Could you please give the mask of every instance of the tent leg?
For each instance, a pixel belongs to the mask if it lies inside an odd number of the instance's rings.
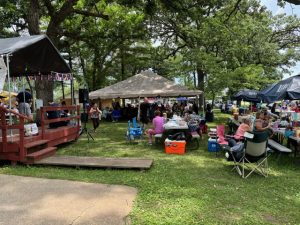
[[[12,105],[11,102],[11,80],[10,76],[9,63],[9,56],[8,54],[6,55],[7,67],[8,80],[9,98],[9,109],[13,108],[10,106]],[[9,124],[12,125],[12,116],[10,112],[9,115]],[[10,129],[10,136],[12,136],[12,129]]]

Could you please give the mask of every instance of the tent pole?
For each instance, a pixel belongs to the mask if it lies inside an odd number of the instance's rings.
[[[74,97],[74,86],[73,77],[72,77],[70,82],[71,96],[71,105],[74,105],[72,104],[76,105],[76,103]]]
[[[63,99],[65,99],[64,85],[64,81],[61,81],[62,91]]]
[[[141,105],[140,100],[140,96],[138,96],[138,111],[137,120],[140,121],[140,103]]]
[[[9,61],[9,56],[8,54],[6,55],[7,67],[8,80],[9,92],[9,108],[11,111],[11,80],[10,76]],[[9,113],[9,124],[12,125],[12,115],[13,114]],[[12,129],[10,129],[10,134],[12,137]]]
[[[24,92],[23,97],[23,101],[25,104],[25,92],[26,92],[25,88],[25,84],[24,77],[22,77],[22,87]]]

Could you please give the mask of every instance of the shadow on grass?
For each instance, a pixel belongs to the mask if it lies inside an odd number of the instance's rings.
[[[86,138],[82,137],[76,142],[58,147],[58,155],[72,155],[110,157],[138,157],[155,159],[151,169],[142,172],[134,170],[115,170],[81,169],[50,167],[19,166],[15,167],[4,166],[0,169],[1,173],[64,179],[77,180],[88,182],[115,184],[124,184],[139,188],[139,193],[131,217],[134,224],[246,224],[269,224],[273,222],[281,224],[296,224],[300,219],[299,208],[300,200],[299,167],[294,164],[291,157],[281,157],[279,161],[275,155],[270,157],[270,175],[267,179],[256,174],[245,180],[240,178],[235,171],[232,171],[232,163],[225,160],[220,153],[218,157],[207,151],[207,136],[201,141],[199,150],[189,151],[183,155],[171,155],[165,154],[163,145],[148,146],[146,138],[135,145],[129,145],[124,136],[127,129],[127,123],[101,123],[99,130],[95,135],[95,140],[88,143]],[[218,124],[228,117],[221,114],[216,116]]]

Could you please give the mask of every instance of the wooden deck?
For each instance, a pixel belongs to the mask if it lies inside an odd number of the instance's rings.
[[[34,164],[39,165],[47,165],[59,166],[78,167],[101,168],[108,168],[129,169],[139,169],[143,170],[145,169],[149,169],[153,163],[152,159],[129,158],[111,158],[89,157],[67,156],[51,156],[51,157],[40,160],[41,161],[34,162]]]
[[[24,142],[25,146],[29,146],[33,143],[41,140],[47,140],[48,144],[48,146],[54,146],[70,141],[67,137],[71,136],[70,140],[71,139],[76,139],[74,138],[79,136],[79,131],[77,127],[75,126],[63,126],[61,127],[56,128],[48,129],[50,128],[45,129],[44,138],[42,139],[42,134],[40,126],[39,129],[39,133],[40,134],[27,137],[25,135],[24,140]],[[19,145],[20,140],[20,136],[16,130],[11,134],[13,135],[7,135],[7,140],[9,144],[9,145],[13,145],[16,146],[13,144]],[[1,138],[2,133],[0,129],[0,144],[2,141],[2,136]],[[11,147],[8,151],[10,151],[8,152],[14,151]],[[1,149],[1,144],[0,146],[0,151]]]
[[[57,145],[75,140],[79,138],[80,123],[79,106],[49,107],[44,107],[40,108],[40,118],[41,126],[37,135],[33,135],[29,137],[25,137],[25,127],[24,129],[25,120],[32,120],[26,116],[13,111],[9,110],[4,107],[0,106],[0,160],[10,160],[12,164],[16,164],[18,162],[29,164],[41,159],[55,154]],[[71,114],[65,117],[50,119],[46,118],[47,112],[54,111],[62,111],[67,109]],[[19,118],[11,124],[7,123],[5,118],[7,113],[12,113]],[[57,128],[48,128],[48,124],[57,125]],[[73,125],[60,126],[68,123]],[[71,123],[68,121],[74,121]]]

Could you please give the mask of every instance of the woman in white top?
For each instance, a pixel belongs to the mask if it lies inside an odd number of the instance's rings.
[[[101,118],[102,113],[100,109],[98,107],[96,103],[94,103],[91,108],[90,110],[90,114],[92,122],[93,122],[94,132],[96,131],[96,130],[99,126]]]

